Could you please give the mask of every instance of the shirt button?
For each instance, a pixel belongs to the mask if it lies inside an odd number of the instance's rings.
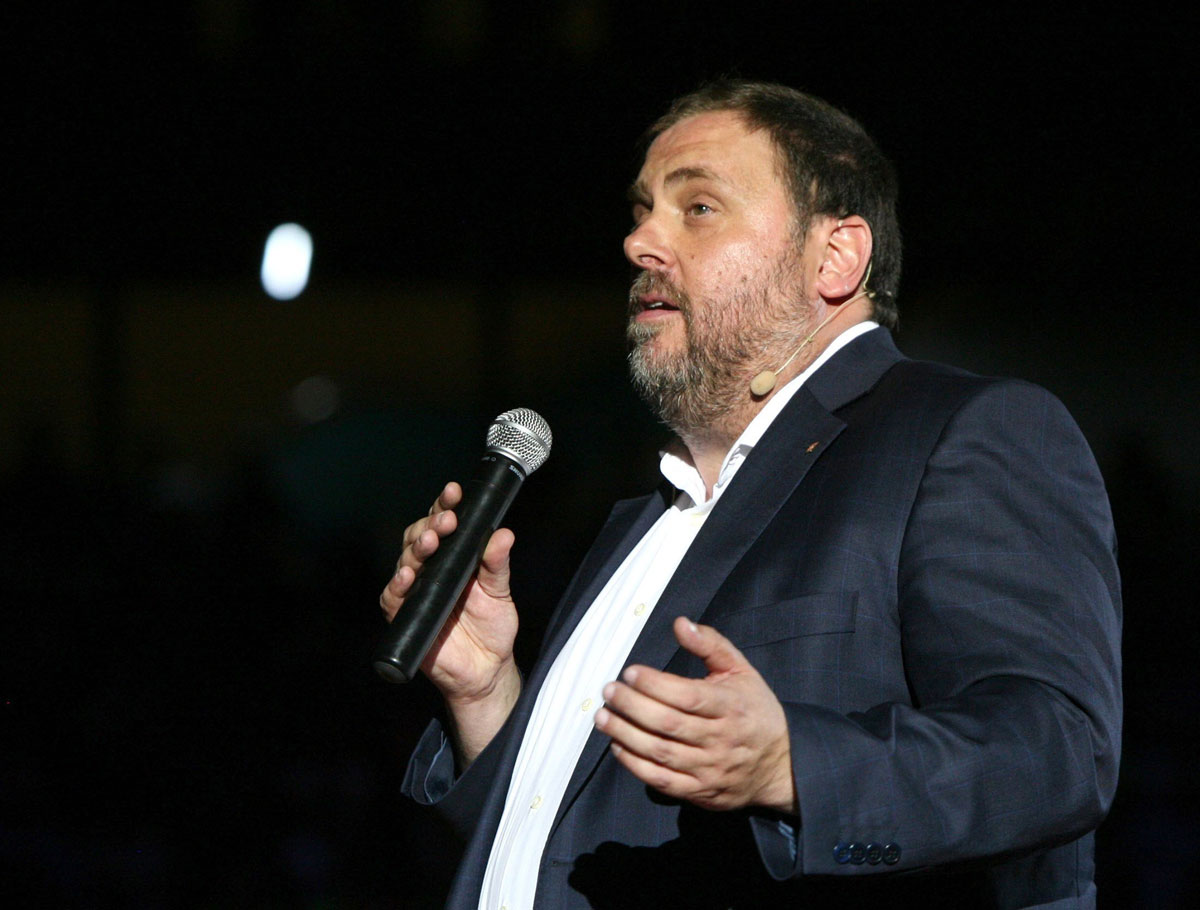
[[[587,698],[582,702],[581,707],[581,711],[586,712],[592,708],[593,702],[592,698]]]
[[[642,616],[646,611],[647,607],[645,603],[640,603],[634,607],[634,612],[633,610],[635,616]]]
[[[530,809],[534,811],[540,808],[543,801],[542,795],[535,796],[530,805]]]

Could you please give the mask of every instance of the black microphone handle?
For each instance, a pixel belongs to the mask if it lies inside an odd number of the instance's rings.
[[[376,651],[373,666],[383,678],[394,683],[407,682],[414,677],[479,563],[487,543],[513,501],[525,477],[519,465],[502,454],[489,451],[483,458],[473,478],[464,485],[462,502],[454,509],[458,522],[456,530],[441,540],[438,549],[426,561]]]

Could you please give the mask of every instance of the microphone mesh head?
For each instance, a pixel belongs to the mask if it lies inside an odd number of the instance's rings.
[[[552,439],[550,428],[543,418],[533,410],[525,408],[517,408],[505,412],[496,417],[487,432],[487,449],[504,454],[519,464],[527,476],[541,466],[549,455]]]

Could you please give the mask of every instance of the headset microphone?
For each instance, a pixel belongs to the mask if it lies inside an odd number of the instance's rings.
[[[868,296],[869,292],[862,291],[834,309],[802,343],[792,355],[776,370],[764,370],[755,375],[750,382],[750,391],[756,397],[764,396],[773,390],[777,384],[779,375],[806,347],[812,343],[818,333],[848,304],[864,296]]]

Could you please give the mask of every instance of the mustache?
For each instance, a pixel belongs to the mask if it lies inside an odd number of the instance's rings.
[[[631,284],[628,299],[628,315],[631,319],[642,309],[641,297],[646,296],[660,296],[670,301],[681,313],[686,318],[690,318],[691,304],[686,292],[659,273],[648,271],[641,271]]]

